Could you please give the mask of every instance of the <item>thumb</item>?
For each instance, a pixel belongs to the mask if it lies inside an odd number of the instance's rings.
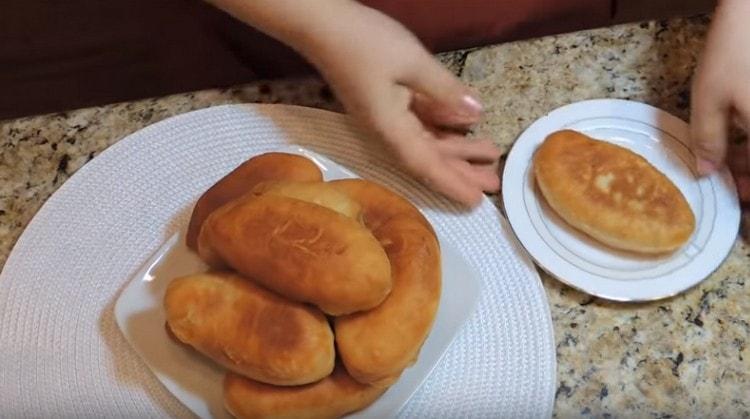
[[[459,125],[469,125],[479,122],[482,112],[482,105],[470,89],[428,53],[425,50],[423,55],[401,81],[404,85],[416,93],[415,111],[420,114],[426,114],[436,123],[450,126]]]
[[[696,167],[700,175],[707,175],[723,165],[727,150],[728,137],[728,121],[729,107],[714,97],[711,93],[703,94],[697,92],[693,101],[692,114],[690,130],[691,140],[691,147],[696,157]]]

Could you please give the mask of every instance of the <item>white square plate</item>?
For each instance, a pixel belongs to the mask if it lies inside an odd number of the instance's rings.
[[[184,245],[185,229],[168,239],[132,278],[117,300],[115,310],[117,324],[128,341],[155,375],[170,392],[200,418],[231,418],[223,407],[222,390],[223,370],[206,358],[173,342],[166,333],[162,301],[167,284],[175,277],[203,271],[208,269],[197,256]],[[405,371],[397,383],[368,408],[349,417],[378,418],[395,416],[436,366],[456,335],[473,311],[479,296],[481,284],[475,273],[456,250],[444,240],[440,240],[442,259],[442,286],[441,299],[433,328],[421,351],[417,362]],[[357,177],[349,171],[320,155],[298,147],[279,150],[304,155],[317,163],[323,172],[326,180]]]

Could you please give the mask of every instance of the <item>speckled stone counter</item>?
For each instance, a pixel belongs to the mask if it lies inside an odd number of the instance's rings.
[[[682,296],[649,304],[613,304],[581,294],[542,274],[555,324],[558,361],[558,386],[555,411],[556,417],[750,417],[750,245],[739,237],[729,257],[713,276]],[[506,152],[520,132],[535,119],[563,104],[596,97],[628,98],[650,103],[687,120],[689,107],[689,81],[705,35],[707,18],[634,24],[447,54],[440,57],[455,73],[480,92],[488,112],[480,129],[491,136]],[[17,238],[42,203],[73,173],[107,147],[132,132],[170,116],[216,104],[250,102],[276,102],[340,110],[325,84],[313,78],[253,84],[225,90],[212,90],[29,118],[0,122],[0,267]]]

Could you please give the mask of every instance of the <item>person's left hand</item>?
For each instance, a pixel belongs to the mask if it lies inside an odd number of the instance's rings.
[[[734,142],[728,137],[733,124],[747,130],[750,126],[750,26],[747,22],[750,17],[750,0],[723,0],[717,8],[709,34],[705,50],[700,60],[693,84],[691,117],[692,148],[697,157],[696,165],[699,172],[704,175],[711,173],[727,164],[734,174],[740,199],[746,203],[750,203],[750,141]]]

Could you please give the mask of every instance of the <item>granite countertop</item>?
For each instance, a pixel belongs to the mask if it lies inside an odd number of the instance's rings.
[[[726,261],[710,278],[681,296],[649,304],[616,304],[589,297],[542,274],[555,327],[558,362],[558,384],[555,409],[556,417],[750,417],[750,246],[747,240],[739,237]],[[619,26],[440,55],[443,62],[482,95],[488,113],[481,129],[492,136],[506,152],[518,134],[536,118],[565,103],[599,97],[628,98],[652,104],[687,120],[689,108],[689,81],[709,23],[706,17]],[[81,166],[124,136],[162,119],[191,110],[224,103],[257,102],[285,103],[340,110],[329,89],[316,78],[252,84],[224,90],[211,90],[22,119],[0,122],[0,267],[4,263],[16,239],[44,201]],[[744,215],[744,236],[748,237],[748,214]]]

